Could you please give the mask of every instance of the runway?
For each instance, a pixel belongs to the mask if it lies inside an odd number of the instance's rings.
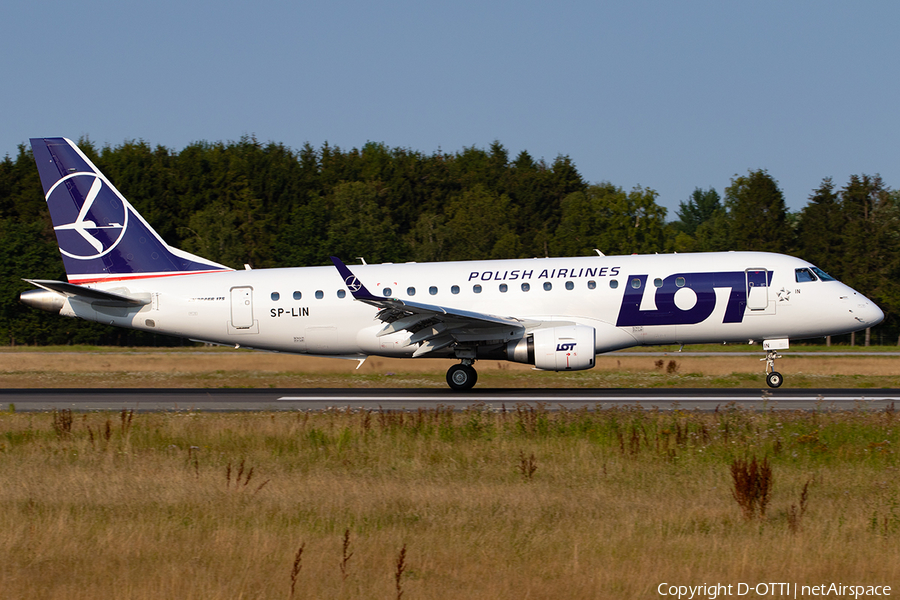
[[[462,394],[443,389],[128,389],[0,389],[0,411],[40,411],[67,409],[78,411],[118,411],[125,409],[139,411],[274,411],[325,410],[331,408],[402,410],[432,409],[438,406],[452,406],[459,411],[477,402],[493,409],[514,409],[517,404],[543,403],[548,410],[590,408],[631,407],[712,411],[730,404],[752,410],[893,410],[894,402],[900,399],[900,389],[551,389],[476,389]]]

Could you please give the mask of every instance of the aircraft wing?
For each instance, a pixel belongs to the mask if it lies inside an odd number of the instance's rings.
[[[537,325],[539,323],[508,316],[500,316],[448,307],[373,295],[339,258],[330,257],[354,299],[379,308],[376,318],[386,323],[385,328],[378,332],[379,337],[404,330],[411,332],[410,344],[421,343],[413,356],[421,356],[455,343],[495,342],[499,343],[522,337],[527,327]]]
[[[106,291],[98,290],[70,283],[52,280],[39,280],[23,279],[29,283],[38,287],[61,294],[67,297],[73,297],[86,302],[112,307],[132,307],[150,304],[149,299],[131,297]]]

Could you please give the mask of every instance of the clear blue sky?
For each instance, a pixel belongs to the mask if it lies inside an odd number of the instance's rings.
[[[502,142],[513,157],[523,150],[548,161],[568,154],[588,182],[609,181],[628,190],[637,184],[656,190],[670,214],[697,187],[715,187],[721,194],[734,175],[764,167],[781,184],[790,209],[799,210],[823,177],[830,176],[842,187],[852,173],[880,173],[891,188],[900,188],[897,136],[899,128],[900,3],[789,0],[731,1],[403,1],[151,1],[9,2],[0,21],[0,71],[3,75],[0,156],[17,154],[17,145],[34,136],[90,137],[99,146],[137,139],[179,150],[191,141],[229,141],[247,134],[299,148],[306,141],[317,147],[326,141],[345,149],[376,141],[429,153]]]

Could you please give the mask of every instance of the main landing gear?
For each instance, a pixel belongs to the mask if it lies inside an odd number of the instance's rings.
[[[475,360],[467,359],[463,359],[461,363],[451,366],[448,371],[446,376],[447,382],[451,389],[455,391],[463,391],[471,389],[477,383],[477,372],[472,365]]]
[[[768,386],[772,388],[777,388],[781,386],[783,382],[783,376],[778,372],[774,370],[775,359],[781,357],[774,348],[767,350],[766,357],[760,360],[766,361],[766,381]]]

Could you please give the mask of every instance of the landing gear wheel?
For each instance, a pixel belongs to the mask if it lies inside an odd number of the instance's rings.
[[[472,366],[463,364],[455,364],[448,370],[446,379],[448,384],[453,391],[463,391],[471,389],[477,381],[477,372]]]
[[[766,362],[766,381],[769,387],[773,388],[777,388],[781,386],[783,382],[783,376],[778,372],[774,370],[775,362],[776,359],[781,357],[774,348],[769,350],[767,350],[766,357],[761,360]]]

